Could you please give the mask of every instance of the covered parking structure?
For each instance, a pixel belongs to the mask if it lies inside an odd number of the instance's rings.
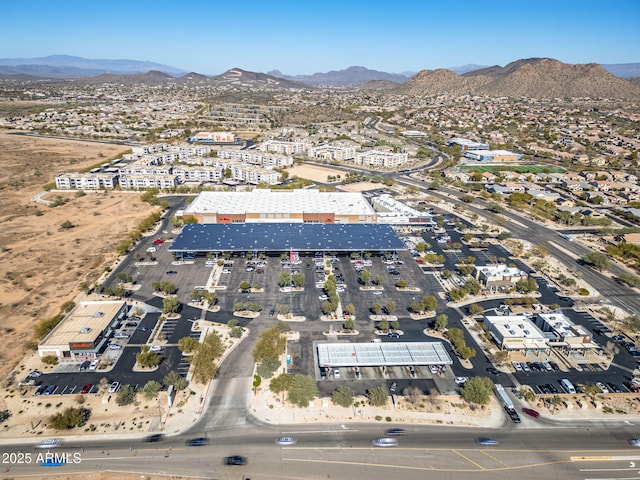
[[[241,223],[237,224],[187,224],[176,238],[168,250],[180,256],[186,253],[199,254],[230,252],[283,252],[287,251],[306,252],[328,251],[335,252],[373,251],[377,252],[407,250],[405,246],[390,225],[374,224],[352,224]]]
[[[317,343],[318,361],[319,367],[347,367],[398,366],[445,365],[451,365],[453,361],[441,342],[397,342],[375,343]]]

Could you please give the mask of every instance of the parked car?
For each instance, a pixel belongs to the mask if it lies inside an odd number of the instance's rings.
[[[500,370],[499,372],[495,367],[488,367],[487,370],[487,372],[491,374],[496,376],[500,376],[501,374]]]
[[[91,362],[88,368],[91,372],[92,371],[96,370],[99,362],[98,360],[95,360]]]
[[[603,394],[607,394],[611,392],[610,391],[602,382],[596,382],[596,386],[600,389]]]
[[[38,387],[34,393],[34,395],[38,396],[43,394],[47,387],[46,385],[42,385]]]
[[[93,385],[89,383],[84,385],[80,392],[82,394],[88,394],[91,389]]]
[[[44,390],[43,394],[46,395],[51,395],[56,391],[58,387],[55,385],[50,385]]]
[[[149,351],[156,352],[158,352],[162,350],[162,347],[158,345],[152,345],[149,349]]]
[[[456,377],[454,380],[456,384],[461,385],[462,385],[468,381],[468,377]]]
[[[33,370],[35,371],[31,371],[27,376],[29,378],[37,378],[41,376],[42,374],[43,373],[37,370]]]
[[[112,343],[108,345],[108,349],[109,348],[113,350],[121,350],[123,345]]]
[[[400,338],[400,334],[397,332],[390,332],[386,335],[391,338]]]
[[[339,379],[341,378],[341,374],[339,369],[336,368],[334,371],[334,377],[335,379]]]
[[[119,382],[115,381],[109,386],[108,393],[116,393],[120,385]]]
[[[114,338],[123,339],[125,339],[129,337],[126,333],[120,332],[118,332],[113,335]]]
[[[138,326],[138,322],[130,321],[132,322],[128,322],[124,325],[127,327],[136,327]]]

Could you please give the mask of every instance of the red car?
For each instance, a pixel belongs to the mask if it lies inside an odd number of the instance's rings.
[[[90,390],[92,386],[92,384],[85,384],[83,388],[81,389],[80,393],[83,394],[87,394]]]
[[[527,408],[522,408],[523,413],[524,413],[534,418],[538,418],[540,414],[535,410]]]
[[[156,238],[153,242],[154,245],[158,245],[164,243],[164,240],[159,238],[157,240]]]

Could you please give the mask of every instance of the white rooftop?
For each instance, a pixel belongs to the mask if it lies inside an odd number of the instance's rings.
[[[322,213],[331,212],[337,215],[375,215],[375,211],[360,193],[342,192],[322,192],[315,190],[273,191],[265,189],[255,189],[248,192],[201,192],[196,198],[185,210],[185,214],[192,213],[214,213],[219,212],[229,214],[264,213]]]
[[[514,339],[526,339],[530,341],[535,341],[544,342],[546,338],[543,332],[527,317],[523,315],[515,315],[511,316],[486,316],[485,321],[493,326],[500,334],[505,339],[511,338]]]

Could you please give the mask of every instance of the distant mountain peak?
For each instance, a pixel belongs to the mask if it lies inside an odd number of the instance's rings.
[[[309,75],[304,75],[288,76],[280,74],[280,77],[313,85],[323,85],[327,86],[332,85],[338,86],[349,85],[363,85],[370,81],[381,80],[385,80],[397,83],[404,83],[408,77],[401,74],[390,73],[369,69],[363,66],[351,66],[341,70],[334,70],[324,73],[319,72]]]
[[[498,96],[541,98],[578,97],[605,98],[640,98],[640,91],[636,85],[624,79],[614,77],[598,64],[567,64],[551,58],[529,58],[514,61],[503,67],[497,66],[488,67],[458,75],[448,70],[426,70],[418,73],[398,89],[402,92],[420,96],[425,95],[447,94],[460,95],[466,94]]]

